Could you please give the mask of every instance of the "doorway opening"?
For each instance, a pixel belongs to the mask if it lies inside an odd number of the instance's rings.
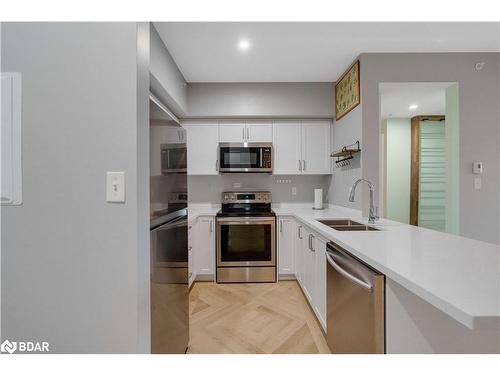
[[[381,183],[380,198],[382,216],[388,219],[436,230],[458,234],[459,184],[458,178],[459,158],[458,83],[449,82],[429,83],[410,82],[406,83],[379,83],[380,107],[380,179]]]

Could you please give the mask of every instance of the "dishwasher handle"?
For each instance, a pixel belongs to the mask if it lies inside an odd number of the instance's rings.
[[[330,265],[340,274],[346,278],[353,282],[359,286],[369,291],[373,291],[373,285],[361,280],[354,276],[349,273],[338,265],[334,260],[331,255],[327,252],[326,255],[327,260]]]

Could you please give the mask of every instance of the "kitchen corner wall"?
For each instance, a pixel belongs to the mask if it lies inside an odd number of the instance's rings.
[[[499,158],[499,137],[500,69],[500,53],[391,53],[387,54],[370,53],[361,55],[361,67],[362,155],[362,176],[374,182],[378,191],[379,181],[379,82],[457,82],[459,94],[459,196],[459,235],[494,243],[500,243],[500,217],[499,190],[500,183]],[[482,176],[482,188],[474,191],[473,184],[472,163],[475,161],[482,161],[484,165],[484,172]],[[363,195],[363,209],[366,215],[368,196],[366,190]],[[474,69],[477,62],[485,62],[484,68],[478,71]]]
[[[23,341],[48,341],[51,353],[149,353],[149,205],[148,167],[149,127],[149,25],[132,23],[1,23],[1,71],[22,73],[23,205],[1,208],[2,221],[1,256],[2,340]],[[126,175],[126,203],[106,203],[106,171],[124,171]]]
[[[188,181],[189,201],[192,203],[202,203],[221,204],[221,192],[226,191],[252,189],[271,191],[273,203],[291,203],[314,202],[314,188],[323,188],[325,197],[331,176],[318,176],[314,175],[300,176],[274,176],[266,174],[224,174],[212,176],[188,176]],[[292,187],[296,187],[297,195],[292,195]],[[279,183],[280,180],[289,180],[291,183]]]
[[[360,185],[356,194],[356,198],[355,202],[348,202],[349,190],[352,185],[357,179],[361,178],[361,158],[359,153],[354,156],[354,158],[349,166],[343,167],[337,167],[333,162],[331,181],[328,187],[328,198],[330,203],[333,204],[357,209],[361,209],[362,205],[362,198],[361,189],[366,188]],[[358,106],[337,122],[333,120],[331,133],[332,139],[332,151],[340,150],[343,146],[352,144],[358,140],[362,141],[362,123],[361,119],[362,113],[362,108],[360,103]],[[361,142],[360,148],[364,148]]]

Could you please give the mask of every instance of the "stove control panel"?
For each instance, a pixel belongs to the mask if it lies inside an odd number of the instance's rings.
[[[222,204],[233,203],[271,203],[272,196],[270,191],[255,191],[251,192],[222,192]]]

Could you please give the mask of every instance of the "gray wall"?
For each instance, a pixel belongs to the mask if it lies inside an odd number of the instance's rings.
[[[314,188],[323,188],[326,200],[326,190],[330,182],[330,176],[273,176],[265,174],[261,175],[257,174],[223,174],[225,175],[207,176],[188,176],[189,201],[195,203],[205,203],[220,204],[221,200],[221,192],[226,191],[252,189],[259,189],[273,192],[273,203],[291,203],[314,202]],[[297,195],[292,195],[292,187],[297,187]],[[290,180],[290,183],[278,183],[278,180]],[[242,184],[240,188],[235,188],[234,183]]]
[[[360,155],[356,154],[348,167],[338,167],[333,163],[331,183],[328,187],[328,196],[330,203],[343,206],[359,209],[362,207],[361,193],[357,191],[355,202],[348,202],[349,190],[355,180],[361,178],[361,162]],[[356,142],[357,140],[362,141],[362,123],[361,119],[362,113],[362,104],[351,111],[338,122],[334,121],[332,125],[332,142],[332,151],[336,151],[342,149],[342,147]],[[361,143],[361,148],[364,146]]]
[[[138,24],[132,23],[3,23],[2,28],[2,71],[22,72],[23,85],[23,206],[2,207],[2,339],[38,341],[48,341],[52,352],[95,353],[125,353],[149,351],[149,287],[148,186],[139,184],[148,180],[143,169],[147,160],[148,85],[146,32],[145,25],[141,25],[138,46]],[[126,204],[110,204],[105,202],[105,171],[126,171]]]
[[[498,108],[500,101],[500,53],[433,53],[431,54],[363,54],[361,64],[362,139],[362,175],[379,186],[379,158],[374,156],[379,154],[379,98],[378,87],[380,82],[457,82],[459,86],[460,190],[459,194],[460,216],[460,235],[499,244],[499,183],[499,113]],[[483,161],[482,190],[473,190],[472,161]],[[480,61],[486,62],[485,68],[479,72],[474,69],[475,63]],[[366,191],[362,201],[367,202]],[[367,208],[365,203],[363,209]]]
[[[150,25],[150,64],[151,90],[173,113],[179,117],[185,117],[187,110],[187,88],[186,81],[152,23]]]
[[[331,118],[333,114],[333,87],[331,83],[189,83],[188,88],[188,112],[186,117],[190,118],[257,117],[282,117],[291,118],[295,117],[316,118]]]

